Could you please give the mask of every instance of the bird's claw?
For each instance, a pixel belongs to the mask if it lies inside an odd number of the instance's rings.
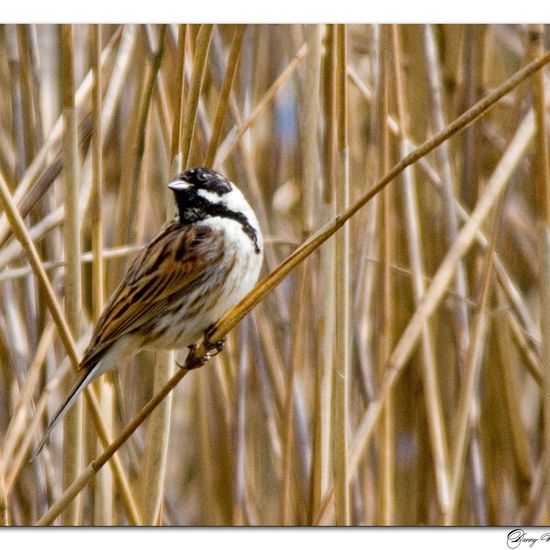
[[[207,355],[209,358],[217,355],[223,350],[226,339],[225,337],[215,342],[211,342],[210,338],[214,332],[215,325],[213,325],[204,331],[204,345],[207,351]]]
[[[205,330],[203,344],[207,353],[203,356],[197,356],[196,352],[197,348],[196,344],[188,346],[189,352],[185,361],[183,364],[175,363],[179,368],[183,368],[190,370],[198,368],[207,363],[209,359],[219,354],[223,350],[226,338],[225,337],[215,342],[210,342],[210,337],[213,333],[214,325]]]
[[[196,355],[197,346],[194,344],[189,346],[188,345],[189,352],[184,363],[182,364],[176,362],[176,365],[180,368],[190,370],[198,368],[202,366],[207,363],[210,357],[207,355],[200,357]]]

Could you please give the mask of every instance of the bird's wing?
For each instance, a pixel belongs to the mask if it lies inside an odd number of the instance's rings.
[[[203,279],[213,264],[217,264],[223,256],[224,249],[222,236],[207,226],[185,226],[172,222],[161,231],[136,258],[128,270],[124,278],[108,302],[96,326],[94,334],[81,362],[81,368],[93,367],[114,341],[125,334],[138,330],[167,307],[172,296],[182,292],[187,286],[190,290],[193,284]]]

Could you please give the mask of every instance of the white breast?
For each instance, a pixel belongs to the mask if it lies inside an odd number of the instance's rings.
[[[203,222],[217,231],[225,231],[225,261],[232,262],[235,258],[235,265],[228,275],[220,298],[213,308],[209,320],[209,325],[217,321],[246,295],[254,286],[258,279],[263,259],[263,242],[256,218],[252,211],[246,215],[257,232],[257,244],[261,252],[257,253],[254,241],[244,232],[240,223],[226,218],[211,218]]]
[[[213,275],[206,281],[205,285],[191,292],[186,301],[189,305],[199,298],[203,305],[197,313],[191,317],[185,307],[178,311],[177,318],[169,320],[165,319],[159,322],[164,325],[162,335],[153,343],[148,345],[155,349],[182,349],[194,343],[198,343],[204,336],[204,331],[214,324],[246,295],[254,286],[258,279],[263,257],[263,242],[255,215],[251,212],[246,214],[251,224],[257,230],[257,244],[260,249],[258,254],[254,242],[243,230],[242,226],[239,222],[226,218],[209,218],[198,223],[210,226],[214,231],[224,232],[224,247],[223,264],[213,271]]]

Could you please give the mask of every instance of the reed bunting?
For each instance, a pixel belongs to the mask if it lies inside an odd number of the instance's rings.
[[[184,172],[167,186],[174,192],[177,209],[174,220],[167,224],[137,256],[106,305],[79,366],[78,376],[65,400],[53,417],[36,452],[39,452],[51,432],[87,385],[106,371],[116,367],[121,359],[142,349],[167,350],[193,346],[211,327],[253,287],[259,276],[263,254],[263,242],[258,222],[253,210],[235,184],[216,171],[204,168],[193,168]]]

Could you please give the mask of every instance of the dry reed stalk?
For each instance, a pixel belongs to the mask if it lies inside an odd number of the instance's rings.
[[[464,29],[464,43],[463,66],[465,85],[463,109],[467,108],[479,100],[484,88],[484,72],[486,60],[484,49],[487,30],[487,25],[466,25]],[[481,160],[476,153],[481,144],[481,133],[479,124],[474,124],[465,130],[462,141],[464,158],[464,166],[461,184],[461,197],[467,208],[471,209],[477,200],[480,175]]]
[[[180,149],[182,155],[181,166],[186,168],[190,159],[191,151],[191,147],[197,114],[198,105],[205,74],[212,33],[214,25],[200,25],[197,37],[197,45],[194,58],[192,74],[185,112],[185,116],[180,139],[181,148]]]
[[[48,307],[71,362],[76,369],[79,359],[75,344],[51,285],[45,272],[35,247],[26,229],[23,221],[17,210],[4,180],[0,178],[0,201],[7,218],[16,237],[20,242],[26,253],[35,275],[44,289]],[[120,461],[117,459],[113,466],[117,482],[119,488],[130,519],[134,524],[139,522],[139,515]],[[86,390],[85,396],[92,412],[92,417],[95,423],[103,445],[108,446],[109,439],[111,439],[100,415],[98,405],[93,392]],[[28,447],[24,450],[28,451]]]
[[[212,125],[212,132],[205,157],[204,164],[207,167],[212,165],[221,138],[221,134],[229,102],[229,97],[234,85],[236,75],[243,41],[246,29],[246,25],[236,25],[234,31],[229,53],[223,82],[220,90],[219,97],[213,124]]]
[[[324,426],[324,431],[327,436],[326,447],[320,447],[323,454],[320,458],[324,463],[326,468],[330,468],[333,480],[335,475],[334,452],[334,423],[336,419],[334,412],[334,374],[336,355],[335,356],[336,294],[335,268],[336,256],[335,240],[331,240],[321,251],[321,268],[323,276],[322,283],[325,289],[323,296],[323,307],[320,319],[323,346],[318,367],[321,398],[325,400],[326,413],[320,418]],[[336,167],[335,150],[336,129],[335,70],[336,34],[334,25],[327,25],[325,33],[325,50],[323,84],[324,99],[323,112],[326,123],[323,145],[323,183],[321,200],[323,208],[323,219],[331,219],[336,212],[335,191]]]
[[[498,254],[494,259],[495,267],[499,283],[503,289],[514,310],[512,319],[515,337],[527,362],[528,367],[537,380],[541,379],[538,370],[538,361],[529,347],[529,343],[523,332],[519,329],[518,320],[526,334],[531,335],[536,334],[537,330],[532,320],[527,306]],[[435,170],[426,158],[421,158],[418,163],[433,184],[439,189],[441,185],[441,179]],[[403,133],[397,121],[388,115],[388,126],[395,135],[403,137],[409,149],[419,147],[416,143]],[[372,94],[368,87],[358,78],[354,71],[348,68],[348,73],[352,81],[368,101],[372,101]],[[454,200],[454,207],[462,222],[469,220],[469,215],[458,201]],[[479,244],[484,248],[488,247],[488,242],[482,230],[480,230],[477,237]]]
[[[550,279],[550,229],[548,223],[540,221],[538,229],[538,249],[540,261],[540,296],[541,318],[540,322],[542,342],[542,355],[541,360],[543,367],[543,396],[550,387]],[[549,462],[550,436],[550,430],[546,425],[550,420],[550,408],[546,402],[543,403],[543,411],[545,424],[544,437],[544,450],[543,459],[546,465],[546,488],[548,485],[548,476],[550,471]],[[546,517],[548,517],[548,495],[546,495]]]
[[[512,439],[512,452],[516,470],[519,500],[523,506],[527,505],[529,500],[529,490],[534,480],[534,465],[528,438],[528,427],[520,409],[521,397],[521,389],[519,370],[511,336],[511,331],[506,312],[502,310],[496,314],[494,319],[495,325],[495,331],[498,341],[498,349],[501,360],[498,364],[502,379],[503,393],[507,414],[506,414]],[[499,292],[499,303],[505,303],[500,292]]]
[[[19,207],[27,195],[31,186],[37,179],[47,160],[51,150],[58,146],[63,134],[63,119],[62,115],[57,118],[41,148],[37,153],[32,162],[20,179],[14,194],[14,200]],[[92,77],[90,71],[84,79],[75,94],[75,105],[79,108],[88,100],[92,89]],[[114,49],[120,37],[120,33],[116,33],[108,44],[107,44],[102,54],[102,70],[116,50]],[[6,219],[0,218],[0,245],[4,245],[10,231],[10,226]]]
[[[333,445],[336,521],[337,525],[350,525],[350,497],[347,472],[348,454],[349,404],[349,388],[351,371],[350,304],[350,261],[349,226],[345,226],[337,234],[335,242],[335,330],[335,346],[333,367],[333,410],[332,429],[334,436]],[[338,176],[334,184],[337,212],[345,211],[349,204],[349,170],[347,84],[346,68],[347,64],[347,51],[346,28],[343,24],[334,27],[335,38],[333,42],[335,67],[334,90],[336,109],[335,115],[336,139],[336,168]]]
[[[25,167],[30,164],[30,160],[35,155],[36,131],[39,127],[35,120],[35,111],[33,103],[33,93],[32,72],[30,53],[30,44],[27,25],[16,25],[17,45],[18,45],[19,77],[19,87],[21,99],[22,128],[24,149],[22,157],[18,157],[23,161]]]
[[[390,188],[386,187],[382,192],[379,204],[379,217],[381,228],[379,245],[381,264],[380,269],[381,273],[378,280],[381,323],[378,353],[379,373],[381,379],[384,375],[384,367],[391,352],[393,336],[393,307],[391,263],[395,244],[395,237],[392,228],[392,197]],[[394,410],[393,399],[389,395],[384,408],[379,426],[380,456],[380,482],[378,496],[378,523],[389,526],[392,522],[394,505],[395,466],[394,461]],[[389,26],[381,25],[378,38],[378,52],[377,121],[376,136],[379,155],[378,166],[378,174],[385,174],[390,166],[390,151],[389,134],[386,122],[388,115],[388,102],[389,42]]]
[[[322,32],[322,25],[313,25],[308,28],[303,99],[303,162],[302,185],[307,194],[304,198],[303,228],[304,238],[312,231],[315,209],[319,196],[319,169],[318,136],[320,117],[320,104],[319,97],[320,91]],[[329,402],[330,384],[325,367],[328,361],[318,353],[315,362],[314,402],[313,417],[314,418],[311,475],[311,485],[308,523],[311,525],[321,502],[321,498],[328,485],[329,465],[328,451],[329,441]]]
[[[536,207],[539,220],[539,225],[537,234],[540,276],[540,327],[542,346],[543,388],[544,394],[550,390],[550,263],[550,242],[548,238],[550,223],[550,165],[548,149],[547,117],[546,108],[544,71],[532,76],[533,97],[536,125],[535,156],[534,166]],[[535,59],[543,50],[544,24],[529,25],[530,55]],[[547,467],[546,477],[548,481],[550,473],[550,407],[546,401],[543,406],[544,412],[544,435],[545,459]],[[550,518],[550,497],[547,493],[546,500],[546,515]]]
[[[282,424],[284,431],[282,442],[282,488],[280,492],[279,521],[280,525],[299,525],[303,523],[304,514],[299,505],[300,501],[299,495],[303,492],[303,488],[298,485],[296,472],[300,469],[295,462],[295,446],[299,440],[296,430],[295,414],[298,371],[299,367],[305,363],[304,344],[308,328],[305,323],[306,312],[301,300],[295,300],[295,306],[296,310],[292,317],[294,326],[289,371],[287,376],[285,401],[282,413]],[[302,265],[296,275],[298,280],[297,289],[298,296],[306,295],[307,276],[306,265]]]
[[[156,51],[152,51],[153,47],[150,43],[152,39],[147,32],[144,38],[150,51],[150,66],[144,78],[140,80],[140,92],[136,94],[131,117],[132,122],[129,135],[136,136],[135,140],[129,139],[126,145],[126,155],[127,161],[123,165],[121,176],[121,189],[118,204],[118,221],[115,242],[121,245],[135,242],[137,235],[137,222],[136,217],[130,217],[133,211],[139,212],[142,193],[138,192],[141,181],[142,169],[142,163],[148,127],[148,122],[153,98],[153,94],[164,51],[166,30],[166,25],[162,25],[160,29]],[[131,201],[135,207],[131,210],[126,207]]]
[[[464,471],[468,439],[472,437],[471,433],[479,423],[479,383],[488,330],[488,315],[487,310],[491,295],[493,275],[493,259],[504,201],[501,196],[495,210],[492,234],[483,272],[478,309],[474,320],[473,335],[466,365],[465,379],[461,388],[457,410],[457,420],[455,427],[451,493],[450,505],[445,523],[453,525],[457,519],[458,505],[463,483]]]
[[[424,382],[424,393],[429,421],[428,425],[437,487],[438,502],[442,515],[446,517],[449,504],[450,480],[449,458],[440,387],[437,377],[437,363],[433,338],[432,328],[428,322],[422,332],[422,362]],[[414,168],[410,167],[403,172],[404,184],[404,195],[409,255],[413,278],[413,288],[415,303],[418,306],[425,292],[423,247],[421,225],[414,173]],[[401,123],[402,132],[401,143],[401,155],[406,156],[411,150],[407,139],[408,129],[408,112],[406,108],[406,96],[402,77],[400,36],[398,26],[392,25],[392,31],[398,116]]]
[[[534,134],[534,118],[528,115],[524,119],[506,151],[502,157],[469,219],[462,229],[441,263],[421,302],[413,314],[388,360],[386,374],[378,391],[377,397],[370,403],[362,418],[355,434],[350,454],[349,473],[353,476],[367,447],[374,428],[378,422],[381,410],[390,391],[395,385],[416,345],[425,322],[429,320],[439,304],[455,273],[456,265],[473,244],[477,232],[505,188],[513,171],[520,161]],[[322,518],[326,515],[328,503],[332,498],[330,490],[323,507]],[[466,114],[476,110],[475,106],[451,123],[451,127]],[[218,326],[220,331],[224,328],[222,319]],[[486,98],[476,105],[485,103]],[[258,291],[263,282],[255,288]],[[241,303],[248,301],[246,297]],[[363,200],[359,199],[355,205]],[[398,165],[403,164],[403,159]]]
[[[306,51],[306,43],[300,47],[295,56],[289,63],[258,102],[253,110],[250,114],[238,127],[233,129],[219,147],[214,160],[214,165],[219,165],[223,163],[238,144],[245,133],[256,121],[273,99],[277,93],[289,80],[296,70],[301,60],[305,57]]]
[[[101,68],[102,34],[101,25],[92,25],[90,30],[92,78],[93,82],[92,99],[92,134],[91,138],[92,176],[92,189],[90,201],[91,213],[92,269],[92,318],[95,323],[101,314],[104,304],[105,283],[104,278],[103,233],[102,201],[103,193],[103,130],[101,125],[102,121],[102,90],[103,86]],[[113,525],[113,481],[110,469],[105,469],[96,479],[94,495],[94,521],[96,525]],[[103,418],[109,431],[113,432],[113,401],[112,382],[107,377],[96,383]]]
[[[161,505],[165,488],[164,486],[171,421],[171,410],[172,400],[170,395],[152,415],[148,423],[145,444],[145,451],[140,479],[143,520],[143,525],[161,525]],[[173,373],[174,359],[174,352],[157,352],[155,365],[153,390],[157,392]]]
[[[463,299],[455,302],[454,313],[455,332],[457,336],[457,355],[459,372],[463,372],[470,346],[470,322],[469,315],[464,299],[468,294],[467,274],[465,262],[461,261],[457,267],[455,278],[455,291]],[[435,130],[440,131],[445,125],[443,103],[440,78],[441,70],[434,38],[432,26],[426,25],[424,29],[426,56],[431,93]],[[454,174],[452,169],[449,143],[444,143],[438,150],[439,160],[443,173],[442,184],[446,239],[448,244],[454,242],[458,233],[458,218],[455,210],[452,205],[453,201],[453,191],[456,187]],[[486,523],[487,510],[480,495],[483,491],[484,482],[483,472],[474,466],[479,461],[478,444],[475,438],[477,434],[471,441],[470,455],[474,487],[479,488],[477,501],[478,505],[477,514],[482,525]]]
[[[32,398],[40,377],[44,364],[45,356],[53,338],[54,332],[54,325],[50,322],[44,330],[41,336],[34,356],[29,367],[25,383],[21,391],[17,405],[17,408],[13,414],[7,429],[2,448],[2,471],[5,471],[16,448],[18,442],[26,429],[26,418],[32,406]]]
[[[245,323],[240,332],[240,338],[238,346],[238,355],[236,369],[235,385],[233,397],[231,404],[234,409],[233,435],[234,441],[232,448],[233,458],[230,473],[233,481],[231,495],[231,519],[233,525],[242,526],[248,524],[248,517],[246,489],[246,473],[247,469],[246,442],[247,411],[248,401],[246,393],[249,373],[249,354],[248,349],[249,323]]]
[[[185,48],[186,50],[187,25],[181,23],[178,27],[177,53],[176,66],[176,84],[177,100],[174,119],[174,123],[172,127],[171,144],[170,157],[175,158],[180,148],[180,137],[184,119],[185,75]],[[180,171],[182,167],[180,165],[177,170]]]
[[[424,30],[426,57],[431,93],[432,109],[435,131],[440,132],[446,125],[444,118],[444,112],[440,78],[441,68],[431,25],[425,25]],[[458,233],[458,220],[456,212],[453,206],[453,189],[456,188],[451,163],[449,145],[446,141],[437,150],[438,155],[443,174],[442,183],[446,228],[446,239],[448,244],[454,242]],[[458,344],[459,366],[464,364],[466,351],[469,347],[469,325],[468,312],[465,306],[464,298],[468,295],[465,266],[461,261],[457,267],[455,286],[455,292],[463,299],[456,302],[454,312]]]
[[[77,339],[80,333],[81,314],[82,308],[81,298],[80,243],[80,228],[78,207],[79,195],[79,164],[77,140],[76,111],[74,93],[74,29],[72,25],[63,25],[60,32],[63,91],[63,132],[65,213],[64,226],[64,254],[66,263],[65,290],[65,316],[73,338]],[[63,487],[67,488],[78,475],[81,468],[83,445],[82,423],[83,419],[82,400],[78,401],[64,417],[63,462]],[[63,525],[79,525],[81,515],[80,500],[75,500],[65,511],[61,519]],[[66,390],[70,389],[71,381],[67,381]]]
[[[350,460],[354,470],[363,452],[387,394],[396,381],[412,351],[422,330],[423,323],[429,319],[438,305],[445,289],[452,279],[457,264],[473,243],[477,229],[483,223],[506,186],[513,171],[522,157],[533,136],[534,128],[532,117],[527,116],[523,121],[489,181],[469,220],[463,227],[441,263],[422,301],[419,305],[394,349],[388,361],[388,370],[375,401],[370,404],[364,415],[356,434]]]
[[[0,525],[5,526],[9,525],[9,514],[8,505],[5,492],[4,485],[3,470],[0,474]],[[4,459],[0,454],[0,462]]]
[[[103,145],[104,141],[102,123],[102,88],[103,84],[101,72],[101,60],[102,34],[101,25],[92,25],[91,30],[91,51],[93,90],[92,95],[92,115],[93,119],[92,134],[92,190],[90,202],[92,227],[91,231],[92,249],[92,285],[93,291],[92,314],[93,320],[97,321],[103,309],[104,303],[104,268],[103,245],[103,224],[102,207],[103,185]]]
[[[23,165],[25,156],[24,149],[24,139],[23,118],[22,111],[23,111],[20,87],[20,64],[17,51],[16,32],[16,26],[12,25],[6,29],[6,44],[5,44],[9,70],[9,96],[11,101],[12,117],[12,139],[14,144],[15,164],[11,180],[17,179],[23,170]]]

